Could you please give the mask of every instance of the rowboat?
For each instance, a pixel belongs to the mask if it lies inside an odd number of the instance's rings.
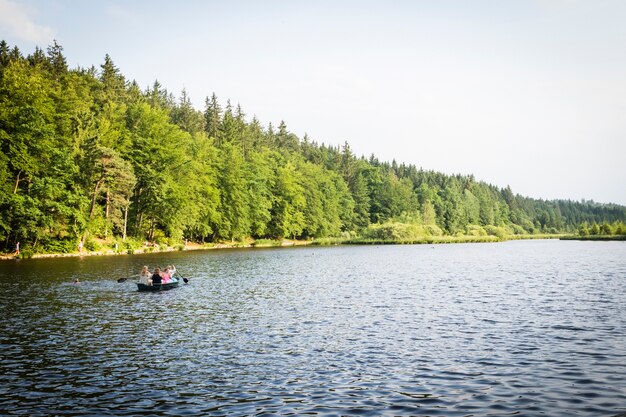
[[[179,284],[180,280],[176,278],[172,278],[172,281],[167,283],[163,283],[148,285],[141,283],[137,282],[138,291],[155,291],[168,290],[177,287]]]

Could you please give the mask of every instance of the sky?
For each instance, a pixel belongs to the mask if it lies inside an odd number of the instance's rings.
[[[626,0],[530,0],[300,1],[144,1],[0,0],[0,37],[27,55],[38,45],[44,49],[55,40],[62,46],[70,68],[100,66],[107,52],[124,76],[145,88],[157,81],[178,97],[184,87],[197,109],[203,109],[205,98],[215,92],[221,103],[240,103],[249,120],[254,114],[265,125],[285,120],[288,130],[302,137],[306,132],[312,140],[335,146],[348,142],[354,153],[446,173],[468,175],[525,196],[544,199],[590,200],[626,205]]]

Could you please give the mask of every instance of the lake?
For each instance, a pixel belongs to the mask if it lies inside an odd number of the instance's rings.
[[[0,325],[0,414],[39,415],[308,415],[531,416],[551,415],[610,416],[626,411],[626,242],[585,242],[548,240],[483,244],[311,247],[198,251],[129,256],[40,259],[0,262],[0,306],[4,315]],[[132,282],[117,283],[115,279],[138,273],[142,266],[164,266],[174,263],[190,283],[173,290],[140,294]]]

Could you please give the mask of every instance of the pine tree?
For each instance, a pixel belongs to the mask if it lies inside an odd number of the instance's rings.
[[[185,89],[183,89],[177,106],[173,107],[171,111],[171,117],[173,122],[183,130],[193,135],[205,130],[203,115],[195,110]]]
[[[217,97],[214,92],[209,100],[208,96],[205,100],[205,109],[204,113],[205,125],[205,130],[208,136],[217,140],[222,120],[222,110],[218,102]]]
[[[62,48],[55,39],[53,45],[49,46],[47,50],[49,63],[50,63],[51,72],[54,78],[58,80],[65,74],[67,73],[67,62],[62,52],[64,48]]]

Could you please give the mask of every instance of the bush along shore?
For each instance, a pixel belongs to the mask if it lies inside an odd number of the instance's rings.
[[[408,238],[337,237],[308,240],[280,239],[265,239],[223,242],[215,243],[202,243],[190,242],[171,245],[146,243],[139,245],[128,243],[123,245],[101,241],[97,245],[89,244],[82,248],[73,251],[52,253],[37,253],[27,247],[18,254],[14,253],[0,255],[0,259],[6,260],[15,259],[47,258],[116,255],[153,254],[178,251],[249,248],[272,248],[302,246],[360,245],[391,245],[424,244],[480,243],[490,243],[510,240],[533,239],[573,239],[577,237],[560,234],[542,234],[526,235],[509,235],[500,237],[492,235],[476,236],[465,235],[449,236],[424,236]]]

